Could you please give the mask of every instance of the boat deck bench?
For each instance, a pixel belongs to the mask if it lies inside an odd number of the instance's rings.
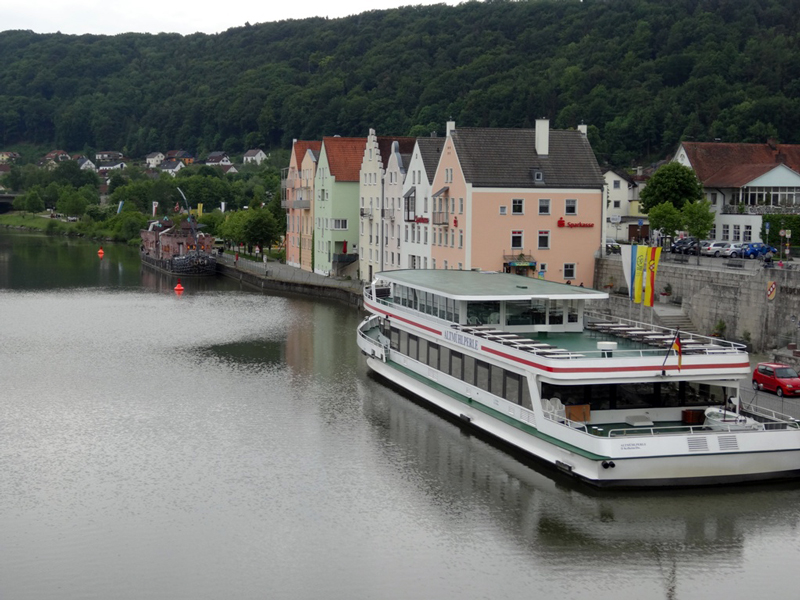
[[[631,426],[636,427],[640,427],[644,426],[651,427],[655,424],[647,415],[630,415],[625,417],[625,423]]]

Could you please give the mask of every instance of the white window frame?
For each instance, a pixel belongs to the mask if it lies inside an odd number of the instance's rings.
[[[512,212],[511,210],[512,215],[524,215],[524,199],[512,199]]]
[[[549,243],[550,241],[550,230],[539,230],[537,236],[537,245],[538,249],[543,250],[550,249]],[[543,236],[546,238],[546,245],[541,244]]]
[[[512,230],[511,235],[510,242],[512,251],[518,250],[522,250],[524,247],[524,230]],[[514,245],[515,238],[519,239],[518,245]]]
[[[502,204],[499,208],[499,214],[502,216],[506,216],[507,214],[507,206],[503,205]]]
[[[538,215],[550,215],[551,205],[551,200],[548,198],[540,198],[538,204],[539,204],[539,208]]]
[[[565,203],[564,212],[565,216],[578,216],[578,199],[565,199]],[[572,212],[570,212],[570,207],[573,206]]]
[[[563,276],[565,280],[571,280],[576,279],[576,271],[577,273],[576,263],[564,263],[563,268]]]

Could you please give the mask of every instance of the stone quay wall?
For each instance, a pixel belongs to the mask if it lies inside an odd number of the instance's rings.
[[[711,335],[719,321],[725,322],[724,338],[733,341],[749,341],[755,351],[762,352],[783,347],[798,340],[800,317],[800,265],[795,269],[795,263],[787,263],[785,268],[765,268],[757,261],[728,261],[724,259],[703,259],[701,266],[696,264],[696,257],[691,256],[686,263],[676,263],[669,260],[662,260],[657,270],[656,287],[659,294],[668,283],[672,287],[671,305],[680,308],[691,320],[700,334]],[[595,270],[596,287],[611,292],[613,298],[609,305],[612,315],[628,318],[630,311],[627,286],[623,275],[621,259],[617,256],[597,258]],[[774,300],[767,299],[771,281],[776,287]],[[639,306],[634,305],[633,318],[639,318]],[[649,321],[649,308],[645,308],[645,321]]]

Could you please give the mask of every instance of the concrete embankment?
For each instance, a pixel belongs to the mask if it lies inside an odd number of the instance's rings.
[[[332,277],[327,277],[275,262],[262,263],[241,259],[237,262],[228,254],[219,257],[217,264],[217,272],[225,276],[237,280],[253,289],[286,292],[316,297],[334,299],[349,305],[361,308],[363,297],[360,282],[348,279],[339,279]]]

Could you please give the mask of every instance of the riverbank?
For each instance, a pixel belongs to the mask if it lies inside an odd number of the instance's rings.
[[[217,258],[217,272],[226,277],[234,279],[254,289],[286,292],[309,296],[330,298],[358,308],[362,307],[362,284],[357,280],[328,277],[309,272],[274,261],[263,263],[243,259],[236,262],[234,255],[225,254]]]

